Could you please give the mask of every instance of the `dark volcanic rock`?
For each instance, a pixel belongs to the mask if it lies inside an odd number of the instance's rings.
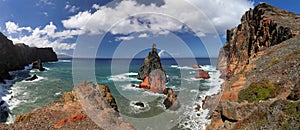
[[[144,80],[145,79],[147,74],[149,74],[153,71],[157,69],[159,69],[164,72],[165,72],[161,64],[159,55],[158,54],[156,47],[156,44],[153,44],[152,49],[152,50],[145,59],[143,64],[138,73],[138,74],[137,78],[141,80]]]
[[[36,79],[38,79],[38,77],[34,74],[33,76],[26,79],[24,80],[27,81],[32,81]]]
[[[38,59],[38,60],[33,62],[32,65],[32,69],[38,69],[40,71],[44,71],[47,69],[43,68],[42,63],[40,59]]]
[[[52,48],[42,48],[30,47],[24,44],[16,44],[14,45],[11,40],[7,39],[8,38],[1,33],[0,34],[0,82],[2,81],[1,80],[9,78],[8,71],[24,69],[24,65],[25,66],[39,59],[43,62],[57,61],[58,60],[56,55]]]
[[[144,103],[140,102],[136,102],[135,104],[134,102],[134,105],[144,108],[145,107]]]

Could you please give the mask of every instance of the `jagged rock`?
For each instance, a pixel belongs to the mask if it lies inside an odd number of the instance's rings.
[[[157,93],[163,93],[163,92],[166,88],[166,80],[165,73],[163,71],[159,70],[155,70],[151,72],[150,75],[149,81],[150,83],[150,91]]]
[[[147,74],[149,74],[153,71],[158,69],[165,73],[165,72],[161,64],[159,55],[158,54],[156,47],[156,44],[153,44],[151,52],[150,51],[147,57],[146,57],[142,66],[139,70],[137,78],[141,80],[144,80],[145,79]]]
[[[8,72],[5,66],[4,65],[0,65],[0,83],[5,83],[4,79],[10,79],[11,77]]]
[[[32,69],[38,69],[40,71],[44,71],[47,69],[43,68],[42,63],[40,59],[37,60],[32,63]]]
[[[299,129],[299,113],[297,109],[300,103],[298,99],[299,91],[297,85],[299,81],[300,70],[299,66],[300,58],[300,51],[299,44],[300,38],[299,34],[300,28],[300,15],[279,9],[265,3],[260,3],[259,5],[245,13],[242,17],[241,24],[234,28],[227,31],[227,41],[220,51],[217,67],[221,72],[221,77],[226,79],[222,85],[220,94],[212,96],[213,101],[219,104],[213,111],[211,118],[211,122],[206,129]],[[242,90],[246,90],[255,90],[253,94],[259,96],[254,102],[231,100],[240,97]],[[252,83],[268,81],[268,89],[261,89],[258,84],[251,86]],[[221,98],[213,98],[217,96]],[[291,87],[292,92],[289,91]],[[266,99],[265,96],[270,98]],[[205,102],[209,99],[208,97]]]
[[[167,97],[163,102],[164,106],[165,104],[166,109],[173,110],[177,110],[180,106],[180,104],[178,100],[177,101],[177,96],[170,87],[167,91]]]
[[[195,77],[196,78],[198,78],[209,79],[210,77],[209,73],[204,71],[205,70],[199,70]]]
[[[80,122],[86,120],[87,118],[88,117],[84,114],[74,114],[70,117],[62,120],[61,121],[54,125],[54,129],[55,127],[57,129],[61,127],[68,122],[72,123],[76,122]]]
[[[142,80],[144,81],[139,84],[138,88],[143,88],[151,91],[157,93],[163,93],[163,92],[166,87],[166,75],[162,66],[160,62],[160,58],[158,55],[156,47],[156,44],[153,44],[152,49],[152,50],[145,59],[143,64],[138,73],[138,77],[137,78]]]
[[[105,85],[99,84],[97,84],[97,88],[99,89],[101,94],[104,98],[115,111],[119,112],[118,109],[117,104],[114,97],[111,95],[109,87]]]
[[[33,76],[26,79],[24,80],[27,81],[32,81],[36,79],[38,79],[38,78],[35,73]]]

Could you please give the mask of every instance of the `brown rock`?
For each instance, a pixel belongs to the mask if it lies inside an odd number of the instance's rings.
[[[210,78],[210,74],[209,76],[208,72],[206,72],[203,70],[199,70],[195,77],[195,78],[199,78],[208,79]]]
[[[38,69],[40,71],[44,71],[47,69],[43,68],[42,63],[40,59],[37,60],[32,63],[32,69]]]
[[[166,109],[173,110],[177,110],[180,106],[178,99],[177,101],[177,96],[170,87],[167,91],[168,93],[167,92],[167,97],[164,101],[163,104],[165,105]]]

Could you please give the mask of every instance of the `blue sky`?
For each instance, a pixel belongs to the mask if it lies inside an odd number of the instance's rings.
[[[128,1],[92,0],[67,1],[55,0],[28,0],[24,1],[8,0],[0,0],[0,31],[10,38],[15,43],[24,43],[30,46],[45,47],[53,47],[57,53],[72,55],[79,57],[118,58],[132,58],[137,54],[150,48],[152,43],[156,43],[162,57],[170,55],[173,57],[217,57],[220,48],[225,41],[225,35],[226,29],[230,29],[240,23],[241,15],[247,10],[258,4],[258,1],[238,0],[181,0],[177,1],[171,0],[155,0],[151,1],[147,0]],[[295,0],[287,0],[283,1],[275,0],[266,0],[263,1],[280,8],[300,14],[300,9],[296,6],[300,5],[300,2]]]

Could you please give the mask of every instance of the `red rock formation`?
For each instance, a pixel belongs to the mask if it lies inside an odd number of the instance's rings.
[[[56,124],[55,123],[54,128],[57,128],[55,129],[59,128],[65,124],[69,122],[70,123],[80,122],[86,120],[87,118],[88,117],[84,114],[73,114],[72,116],[67,118],[60,121]]]
[[[196,78],[198,78],[209,79],[210,77],[209,73],[204,71],[205,70],[199,70],[195,77]]]

